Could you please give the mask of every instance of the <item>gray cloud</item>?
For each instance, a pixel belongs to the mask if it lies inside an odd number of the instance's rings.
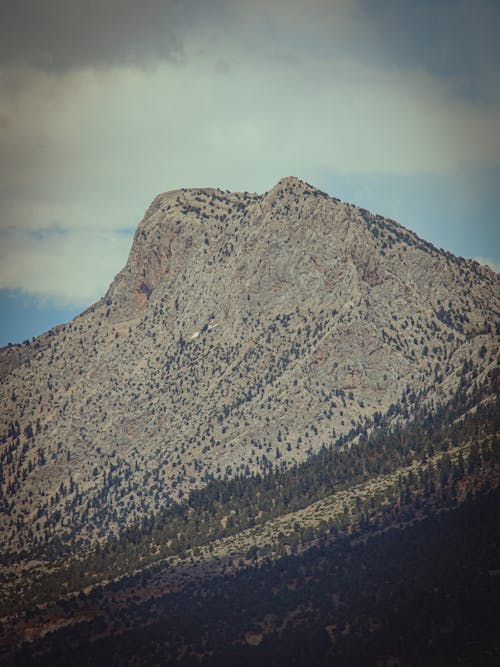
[[[0,66],[32,67],[52,72],[65,72],[72,69],[108,66],[147,66],[160,61],[184,62],[187,56],[184,43],[186,33],[196,33],[206,50],[221,33],[237,34],[239,48],[249,55],[265,50],[270,56],[293,58],[306,47],[331,52],[355,53],[362,43],[364,51],[373,47],[370,28],[359,7],[359,0],[284,0],[133,0],[18,0],[0,3]]]
[[[177,61],[182,60],[183,53],[180,35],[184,26],[189,22],[189,10],[193,3],[176,0],[13,0],[0,3],[0,65],[31,66],[50,71],[62,72],[74,68],[124,65],[131,64],[142,66],[161,59]]]
[[[373,29],[383,41],[386,62],[397,62],[400,67],[407,68],[419,67],[440,77],[453,78],[470,97],[487,97],[500,95],[500,41],[498,37],[500,25],[500,3],[496,0],[438,0],[419,0],[379,0],[375,3],[370,0],[361,0],[361,5]]]

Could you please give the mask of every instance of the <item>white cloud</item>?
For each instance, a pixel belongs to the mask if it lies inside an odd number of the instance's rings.
[[[132,236],[111,232],[99,233],[94,230],[82,229],[65,232],[56,229],[28,233],[24,230],[10,230],[2,235],[2,243],[0,251],[0,284],[3,288],[23,291],[43,299],[49,297],[60,306],[69,305],[84,306],[88,305],[103,295],[111,277],[121,269],[126,259]]]

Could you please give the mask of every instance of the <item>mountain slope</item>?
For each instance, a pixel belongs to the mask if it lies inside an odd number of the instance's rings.
[[[294,178],[284,178],[267,194],[230,193],[211,189],[179,190],[157,196],[137,230],[127,264],[113,281],[105,297],[74,320],[21,347],[5,348],[1,354],[2,515],[0,541],[8,552],[61,540],[70,546],[82,545],[164,506],[209,480],[286,466],[378,419],[393,404],[403,402],[408,414],[415,399],[445,404],[461,383],[479,384],[498,361],[499,277],[489,269],[437,249],[394,222],[332,198]]]
[[[432,665],[497,666],[500,655],[497,620],[500,609],[500,580],[491,566],[497,559],[500,540],[497,506],[500,499],[498,492],[437,515],[372,535],[364,539],[343,537],[333,543],[323,541],[305,553],[286,556],[277,561],[266,561],[211,577],[196,574],[184,581],[184,587],[168,586],[144,597],[144,588],[152,591],[157,581],[143,581],[139,588],[103,590],[75,598],[20,625],[28,641],[4,660],[5,666],[112,665],[172,665],[177,667],[234,665],[359,666],[370,665],[411,667]]]
[[[161,652],[160,664],[234,664],[234,650],[247,654],[248,646],[261,646],[278,665],[291,662],[281,655],[297,635],[308,648],[305,664],[324,664],[311,659],[312,652],[337,654],[346,635],[334,627],[359,626],[350,639],[352,655],[346,664],[371,663],[382,647],[374,632],[390,608],[389,618],[396,612],[398,632],[393,636],[394,618],[384,620],[386,640],[413,665],[424,644],[443,651],[451,665],[468,654],[467,664],[486,664],[483,657],[499,651],[497,634],[489,621],[498,556],[497,525],[499,480],[498,401],[483,401],[476,411],[469,408],[482,399],[480,393],[467,397],[463,387],[445,411],[418,410],[413,423],[388,430],[386,418],[358,443],[345,450],[325,450],[289,472],[213,483],[191,495],[188,505],[175,505],[91,551],[46,563],[31,562],[24,568],[5,569],[2,605],[4,632],[0,640],[0,654],[16,664],[62,664],[76,651],[84,664],[102,664],[104,651],[118,664],[151,664],[153,653]],[[364,563],[354,566],[350,556],[363,544]],[[390,535],[390,542],[401,547],[382,555],[380,549]],[[344,570],[344,593],[339,594],[339,567]],[[395,589],[385,587],[396,571],[399,567]],[[464,604],[449,603],[457,598],[473,605],[465,615]],[[360,609],[355,591],[368,593]],[[435,604],[446,599],[446,613]],[[492,385],[483,387],[484,396],[492,393]],[[453,626],[455,635],[466,643],[448,637]],[[443,628],[445,637],[433,632],[434,627]],[[238,591],[237,579],[249,584]],[[412,585],[419,601],[408,595]],[[416,532],[413,544],[408,543],[408,535]],[[424,589],[432,595],[420,597]]]

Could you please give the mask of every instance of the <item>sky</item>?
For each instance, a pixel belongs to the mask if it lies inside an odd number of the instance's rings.
[[[99,298],[126,261],[135,228],[155,194],[179,187],[211,187],[265,193],[283,176],[295,175],[335,196],[399,221],[437,246],[500,270],[500,2],[496,0],[265,0],[18,0],[0,3],[0,345],[25,340],[73,317]]]

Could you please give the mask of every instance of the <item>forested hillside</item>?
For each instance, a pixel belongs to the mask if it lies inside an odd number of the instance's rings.
[[[118,664],[147,664],[160,656],[162,664],[255,664],[264,658],[267,664],[323,664],[334,656],[343,664],[363,664],[367,656],[399,656],[400,664],[413,664],[421,638],[428,636],[428,647],[418,659],[441,660],[440,664],[454,664],[452,656],[464,656],[464,664],[492,664],[499,649],[490,623],[478,625],[476,619],[491,604],[499,553],[497,517],[500,474],[499,405],[494,393],[498,378],[496,373],[477,391],[459,390],[453,400],[440,411],[423,406],[408,424],[394,409],[349,446],[325,449],[289,471],[213,483],[192,494],[188,502],[151,516],[106,544],[77,557],[52,555],[50,570],[33,568],[27,586],[10,571],[12,598],[4,603],[4,614],[12,615],[4,624],[3,647],[15,645],[27,661],[40,652],[39,665],[62,652],[61,665],[70,646],[79,645],[83,664],[99,664],[101,651],[120,656]],[[458,599],[476,605],[475,611],[456,607]],[[432,618],[447,630],[434,633]],[[28,636],[33,643],[29,650],[21,647]],[[20,590],[26,612],[19,614]]]

